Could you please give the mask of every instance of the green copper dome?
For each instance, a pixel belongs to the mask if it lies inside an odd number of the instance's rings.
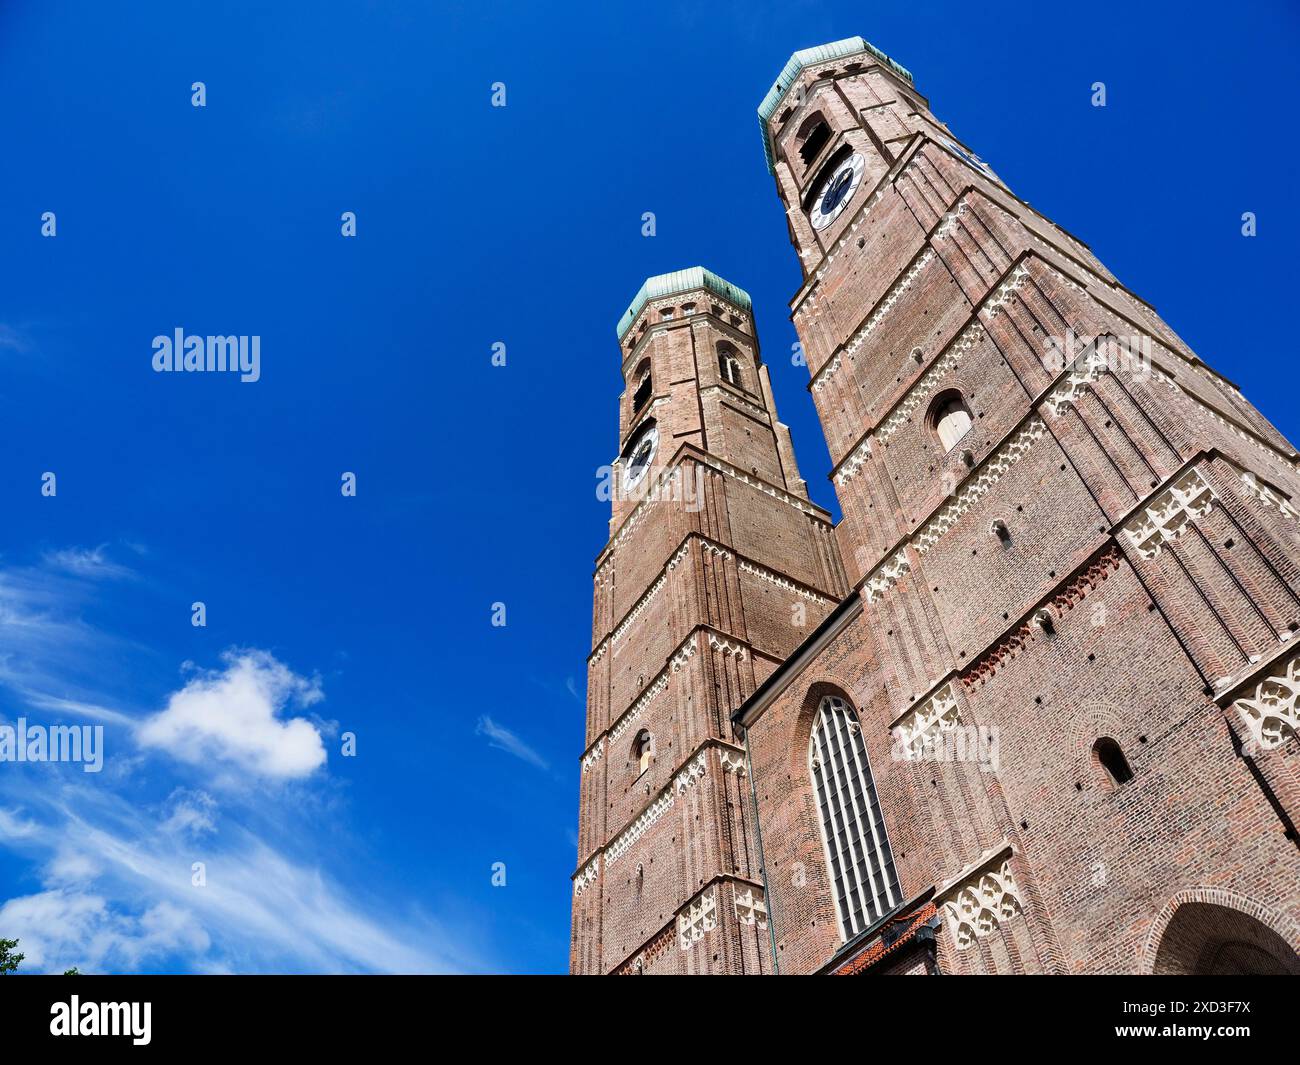
[[[644,282],[618,323],[617,334],[620,340],[635,321],[648,301],[681,292],[704,289],[712,292],[745,310],[752,310],[752,302],[748,293],[705,268],[698,266],[650,277]]]
[[[774,173],[774,155],[768,131],[768,123],[788,90],[804,69],[808,66],[864,52],[879,60],[909,83],[913,81],[912,73],[859,36],[797,51],[793,54],[757,109],[769,171]]]

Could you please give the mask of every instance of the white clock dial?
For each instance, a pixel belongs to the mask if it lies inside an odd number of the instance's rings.
[[[810,214],[810,220],[815,230],[820,230],[828,226],[844,211],[859,186],[865,167],[863,155],[855,153],[837,165],[818,188]]]
[[[656,426],[651,426],[642,432],[628,454],[625,467],[624,480],[624,489],[630,489],[640,482],[650,467],[656,451],[658,435]]]

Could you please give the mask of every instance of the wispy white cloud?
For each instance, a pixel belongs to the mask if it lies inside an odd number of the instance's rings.
[[[326,763],[326,754],[320,731],[306,718],[283,716],[291,706],[308,707],[324,698],[318,682],[299,676],[266,651],[244,650],[224,653],[225,669],[200,673],[169,698],[166,708],[141,723],[135,737],[145,747],[158,748],[183,761],[197,765],[237,767],[256,777],[284,780],[306,777]]]
[[[489,717],[485,715],[479,718],[475,730],[476,734],[487,738],[490,746],[506,752],[543,770],[549,770],[549,764],[542,756],[511,731],[497,724]]]
[[[196,837],[215,831],[217,802],[205,792],[178,788],[169,797],[167,803],[168,815],[161,827],[164,832]]]
[[[459,936],[423,914],[349,893],[316,865],[295,860],[253,832],[235,824],[226,834],[195,839],[163,830],[175,817],[174,803],[164,821],[115,796],[83,786],[58,798],[38,797],[32,809],[10,814],[25,824],[39,822],[39,831],[26,833],[21,845],[36,862],[44,855],[42,890],[13,899],[0,908],[0,929],[7,938],[20,938],[25,970],[57,972],[74,965],[85,971],[134,971],[177,958],[186,970],[248,972],[447,972],[486,969],[477,936]]]
[[[97,894],[58,888],[11,899],[0,908],[0,927],[6,928],[6,938],[19,939],[24,971],[59,972],[74,966],[85,972],[132,971],[153,960],[182,950],[188,953],[203,953],[210,945],[209,937],[192,915],[169,903],[158,903],[137,914],[122,911]]]
[[[106,545],[101,545],[95,548],[72,547],[46,552],[43,556],[43,560],[47,566],[91,579],[116,579],[132,576],[133,572],[130,568],[112,561],[108,558]]]
[[[103,662],[148,657],[153,649],[125,642],[83,620],[80,610],[98,600],[106,555],[49,555],[36,566],[0,568],[0,686],[8,696],[0,706],[5,714],[26,707],[103,722],[117,744],[104,773],[93,780],[42,765],[0,774],[0,847],[28,866],[34,887],[0,905],[0,935],[21,939],[26,971],[125,971],[171,969],[212,972],[405,972],[489,970],[482,934],[459,931],[480,926],[462,919],[444,924],[360,876],[349,886],[353,865],[339,858],[348,834],[303,812],[329,808],[332,799],[323,743],[332,725],[307,712],[324,698],[319,680],[298,674],[264,650],[230,650],[216,670],[191,669],[170,695],[145,708],[118,709],[104,688]],[[195,885],[195,862],[206,872],[202,886]]]

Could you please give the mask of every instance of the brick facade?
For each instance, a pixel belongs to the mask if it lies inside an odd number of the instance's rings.
[[[652,418],[659,444],[642,484],[697,484],[699,498],[614,499],[610,543],[598,559],[574,908],[573,972],[1300,972],[1300,644],[1300,523],[1298,455],[1276,430],[1078,242],[1020,200],[935,118],[903,69],[856,38],[795,55],[763,107],[767,151],[805,279],[790,308],[805,351],[843,517],[837,527],[809,500],[774,404],[744,294],[697,270],[642,303],[620,338],[627,388],[620,409],[621,478]],[[819,706],[830,695],[852,706],[902,895],[858,935],[841,924],[809,751]],[[719,344],[738,361],[739,385],[720,378]],[[632,744],[645,728],[654,757],[643,773]],[[849,166],[860,176],[841,203],[830,190]],[[652,398],[633,408],[648,365]]]

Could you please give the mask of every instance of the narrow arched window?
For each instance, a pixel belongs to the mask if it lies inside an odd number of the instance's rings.
[[[645,772],[650,766],[653,753],[653,740],[649,731],[643,729],[638,733],[634,742],[634,756],[637,766],[638,775]]]
[[[645,360],[638,369],[636,377],[637,383],[633,398],[633,414],[638,413],[645,405],[652,393],[652,380],[649,360]]]
[[[740,364],[732,349],[721,345],[718,350],[718,358],[719,374],[722,380],[737,387],[741,386],[742,382]]]
[[[970,412],[957,393],[948,393],[936,406],[932,415],[932,423],[945,451],[951,451],[956,445],[972,428],[972,420]]]
[[[1104,737],[1097,740],[1093,747],[1093,752],[1115,786],[1120,785],[1132,780],[1133,772],[1118,743],[1109,737]]]
[[[810,771],[819,807],[821,831],[842,938],[848,940],[899,905],[901,895],[894,864],[857,716],[850,705],[839,697],[827,696],[821,700],[810,740]]]

